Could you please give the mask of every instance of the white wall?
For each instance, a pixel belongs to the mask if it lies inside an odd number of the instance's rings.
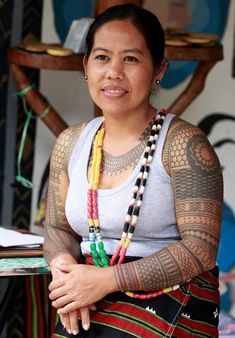
[[[235,115],[235,79],[231,78],[232,70],[232,56],[234,40],[234,23],[235,1],[231,1],[227,26],[222,42],[224,46],[224,60],[216,65],[209,74],[206,82],[206,86],[203,92],[190,106],[181,117],[193,123],[196,124],[206,115],[214,112],[223,112]],[[41,76],[40,87],[43,94],[49,98],[51,103],[69,124],[77,123],[92,117],[93,111],[93,105],[91,101],[84,81],[80,73],[76,72],[48,71],[41,71]],[[53,143],[55,142],[55,138],[44,124],[38,120],[37,127],[35,161],[33,180],[34,187],[33,191],[32,214],[32,223],[35,216],[36,210],[38,189],[43,171],[49,158]],[[233,179],[235,165],[234,150],[234,146],[227,146],[227,152],[218,151],[218,156],[228,169],[224,174],[225,182],[225,199],[235,211],[235,180]],[[54,28],[52,6],[52,0],[46,0],[44,2],[42,36],[42,41],[47,42],[58,42],[58,37]],[[187,79],[183,84],[172,90],[161,90],[155,101],[158,107],[168,107],[174,99],[185,87],[188,81]],[[212,142],[216,138],[218,133],[226,135],[229,133],[235,134],[235,128],[223,121],[220,125],[215,127],[210,138]]]

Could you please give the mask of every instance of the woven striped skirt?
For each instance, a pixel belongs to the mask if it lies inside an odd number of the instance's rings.
[[[172,337],[184,338],[193,337],[218,337],[219,296],[218,285],[218,268],[216,267],[196,277],[176,290],[152,299],[143,300],[131,298],[120,292],[112,293],[96,304],[97,308],[96,312],[90,312],[91,325],[88,331],[83,330],[80,324],[79,333],[77,336],[69,335],[59,322],[52,337],[56,337],[103,338],[129,338],[137,337],[141,338]]]

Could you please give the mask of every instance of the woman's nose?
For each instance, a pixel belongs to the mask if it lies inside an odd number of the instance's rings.
[[[109,67],[106,73],[106,78],[109,79],[118,79],[122,80],[124,76],[123,75],[123,69],[121,63],[117,61],[114,61],[109,64]]]

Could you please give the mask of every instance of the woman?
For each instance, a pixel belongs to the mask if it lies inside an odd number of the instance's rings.
[[[65,337],[67,332],[80,337],[216,337],[219,311],[218,270],[215,266],[220,230],[223,190],[220,164],[212,148],[201,130],[184,121],[151,106],[149,99],[152,89],[159,84],[167,68],[167,63],[164,57],[164,34],[158,19],[148,11],[132,5],[123,5],[110,8],[98,17],[91,26],[87,36],[87,53],[84,59],[85,76],[91,96],[102,111],[103,117],[67,129],[59,137],[52,152],[48,200],[46,236],[44,248],[45,256],[51,267],[53,279],[49,287],[52,305],[57,308],[61,321],[56,330],[55,337]]]

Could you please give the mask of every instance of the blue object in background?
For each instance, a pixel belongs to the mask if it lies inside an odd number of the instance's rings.
[[[217,34],[220,40],[223,35],[227,20],[229,4],[230,4],[230,0],[190,0],[188,9],[190,14],[192,18],[192,22],[184,27],[187,31],[196,32],[210,33]],[[184,81],[195,69],[197,65],[197,62],[170,61],[168,70],[161,84],[162,87],[168,89],[172,88]]]
[[[220,270],[223,272],[229,272],[235,265],[235,251],[233,250],[235,243],[235,217],[233,212],[231,208],[225,203],[224,202],[223,214],[221,228],[220,243],[218,252],[217,261],[219,265]]]
[[[86,17],[94,17],[95,6],[96,0],[53,0],[54,19],[55,25],[56,30],[62,43],[64,42],[70,27],[73,20],[77,20]]]
[[[225,273],[230,271],[235,265],[235,251],[233,250],[235,241],[235,217],[233,212],[231,208],[224,202],[223,214],[221,228],[220,243],[217,257],[217,261],[221,272]],[[231,292],[232,294],[232,286],[226,282],[226,286],[227,290],[225,293],[221,294],[221,308],[225,311],[229,312],[232,305]]]

